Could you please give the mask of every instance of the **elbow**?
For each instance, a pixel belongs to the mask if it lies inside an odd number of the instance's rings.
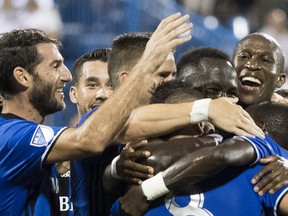
[[[213,152],[212,157],[212,161],[216,162],[221,165],[226,166],[230,165],[231,160],[231,156],[228,152],[221,148],[215,148],[215,150]]]

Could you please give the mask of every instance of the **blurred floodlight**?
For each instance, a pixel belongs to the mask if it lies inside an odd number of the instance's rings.
[[[205,16],[204,22],[204,26],[208,29],[213,30],[217,28],[219,24],[217,19],[213,16],[207,16],[206,18]]]
[[[243,17],[241,16],[237,16],[239,17],[234,18],[233,23],[233,30],[234,34],[237,39],[241,39],[246,36],[249,32],[249,28],[247,20]]]

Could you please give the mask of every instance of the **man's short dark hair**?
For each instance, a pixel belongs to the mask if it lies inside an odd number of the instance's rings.
[[[5,98],[9,98],[17,93],[15,89],[13,74],[13,69],[19,66],[23,68],[29,72],[29,73],[33,74],[36,67],[42,61],[42,57],[37,51],[36,46],[40,44],[47,43],[53,43],[59,48],[61,47],[61,43],[58,40],[48,37],[45,32],[37,29],[25,29],[21,30],[14,30],[10,32],[0,34],[0,94]]]
[[[74,85],[77,85],[82,74],[83,64],[86,62],[95,61],[108,62],[108,58],[111,52],[111,48],[98,48],[84,54],[78,58],[75,62],[73,66],[73,81]]]
[[[118,73],[123,70],[127,71],[131,71],[141,57],[144,52],[147,43],[151,37],[152,33],[148,32],[138,32],[136,33],[126,33],[118,36],[113,40],[112,49],[108,62],[108,71],[111,81],[113,88],[117,87],[119,84]]]
[[[210,58],[215,59],[220,59],[225,60],[231,62],[229,55],[222,51],[218,49],[209,47],[203,47],[199,48],[193,48],[185,52],[180,58],[180,59],[177,64],[177,79],[183,81],[185,81],[187,77],[191,77],[192,73],[198,76],[200,72],[204,70],[203,65],[201,62],[204,59]]]
[[[277,68],[277,72],[278,74],[282,74],[284,70],[285,60],[285,56],[280,44],[279,43],[275,38],[270,35],[267,34],[262,32],[256,32],[248,35],[241,39],[236,46],[233,53],[233,63],[234,61],[240,48],[241,48],[243,41],[247,40],[250,37],[254,36],[258,36],[266,39],[269,43],[273,43],[274,46],[277,47],[276,52],[278,51],[278,54],[281,54],[276,57],[278,58],[276,61]]]
[[[171,80],[171,81],[163,83],[159,86],[157,87],[155,91],[152,95],[152,97],[150,101],[151,104],[158,103],[162,103],[171,104],[184,102],[193,101],[199,99],[201,99],[202,94],[198,91],[192,88],[192,86],[186,83],[176,80]]]
[[[288,140],[287,136],[288,132],[288,114],[287,116],[288,110],[288,105],[283,103],[271,102],[262,102],[262,103],[251,105],[246,108],[246,110],[254,120],[257,125],[261,127],[262,126],[264,126],[264,131],[268,133],[268,135],[272,137],[279,145],[286,149],[288,149]]]

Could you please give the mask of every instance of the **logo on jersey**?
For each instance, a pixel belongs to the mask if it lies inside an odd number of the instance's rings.
[[[47,146],[49,142],[50,142],[54,135],[54,131],[50,127],[42,125],[39,125],[36,129],[32,138],[32,140],[30,144],[32,146],[40,147]]]
[[[180,195],[176,193],[170,193],[166,195],[165,200],[165,205],[167,210],[174,215],[183,215],[204,216],[213,216],[213,214],[208,210],[204,208],[204,203],[205,199],[204,195],[201,190],[201,189],[195,186],[193,186],[189,188],[190,191],[184,194]]]
[[[59,176],[64,177],[70,177],[70,170],[67,171],[67,172]]]

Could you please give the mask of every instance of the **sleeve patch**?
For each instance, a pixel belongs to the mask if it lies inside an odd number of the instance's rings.
[[[42,125],[38,125],[38,126],[35,131],[31,140],[30,144],[31,146],[40,147],[47,146],[49,142],[50,142],[54,135],[54,132],[52,128]]]

